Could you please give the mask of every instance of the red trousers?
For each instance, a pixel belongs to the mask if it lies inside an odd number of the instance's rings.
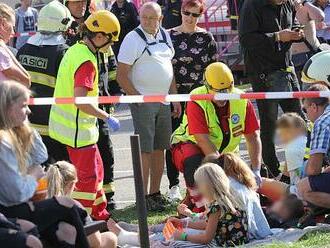
[[[95,219],[100,220],[105,220],[109,218],[109,214],[106,209],[107,203],[105,195],[103,189],[103,180],[104,176],[103,167],[103,163],[99,151],[97,144],[85,147],[81,148],[77,148],[67,147],[68,153],[71,161],[77,170],[78,182],[76,183],[76,187],[72,195],[73,198],[77,200],[85,207],[87,212]]]
[[[186,170],[191,170],[193,172],[194,168],[201,166],[196,164],[187,163],[187,159],[188,159],[194,156],[199,155],[203,156],[203,153],[197,144],[189,143],[180,143],[175,145],[171,148],[173,163],[179,172],[184,173],[187,189],[187,193],[186,197],[183,202],[185,204],[190,207],[193,212],[201,213],[205,211],[205,206],[203,198],[198,192],[195,186],[188,183],[192,179],[188,180],[185,176],[193,177],[193,173],[185,173]],[[190,166],[192,168],[186,168]]]

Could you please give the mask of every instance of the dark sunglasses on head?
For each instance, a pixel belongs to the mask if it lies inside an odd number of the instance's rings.
[[[307,113],[307,109],[304,107],[303,106],[302,111],[306,114]]]
[[[196,18],[201,16],[201,14],[199,13],[194,13],[187,11],[182,11],[182,15],[183,14],[186,16],[190,16],[190,15]]]

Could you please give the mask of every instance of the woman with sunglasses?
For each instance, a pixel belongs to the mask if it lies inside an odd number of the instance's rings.
[[[182,24],[170,30],[170,34],[175,51],[175,55],[172,61],[179,94],[188,94],[192,90],[202,85],[203,83],[203,74],[206,67],[210,64],[217,61],[217,50],[216,43],[211,33],[197,26],[200,17],[203,13],[205,9],[205,4],[203,0],[183,0],[181,8],[182,20]],[[170,190],[169,195],[170,199],[175,200],[181,199],[178,186],[179,182],[178,177],[178,173],[171,162],[170,152],[167,152],[166,159],[167,169],[167,173],[170,184]],[[181,118],[172,118],[172,127],[173,131],[178,127],[182,119],[182,115]],[[182,109],[184,106],[182,103]]]

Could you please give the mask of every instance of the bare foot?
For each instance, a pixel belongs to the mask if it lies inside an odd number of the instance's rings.
[[[110,218],[107,223],[108,230],[111,232],[112,232],[118,236],[123,229],[112,219]]]

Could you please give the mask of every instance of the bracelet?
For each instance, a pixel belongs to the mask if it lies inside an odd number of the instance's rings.
[[[279,32],[275,32],[275,40],[278,42],[280,42],[280,37]]]
[[[182,234],[181,232],[180,239],[180,240],[185,241],[187,241],[187,235],[188,237],[187,233],[183,232]]]
[[[200,214],[196,213],[192,213],[191,218],[192,218],[192,222],[197,222],[200,218]]]

